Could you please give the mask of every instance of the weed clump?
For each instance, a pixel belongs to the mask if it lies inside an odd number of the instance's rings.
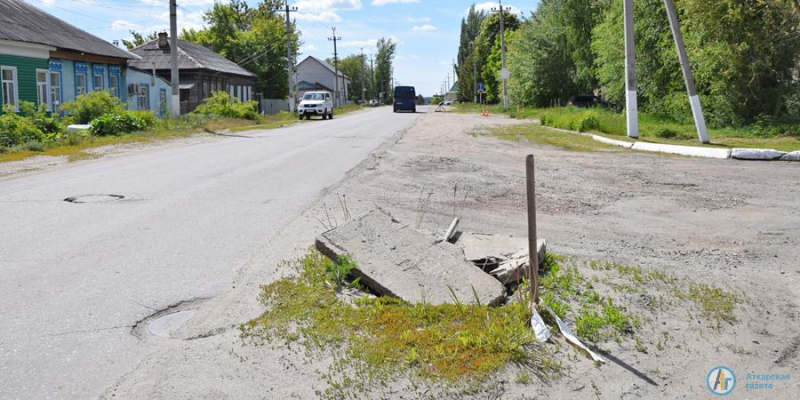
[[[503,307],[457,304],[409,304],[394,298],[364,296],[353,302],[344,301],[337,292],[348,285],[340,279],[354,264],[346,259],[338,266],[313,249],[298,263],[299,277],[280,280],[264,287],[259,299],[269,308],[264,314],[241,327],[242,337],[270,342],[277,339],[302,344],[308,356],[323,350],[339,349],[343,352],[332,369],[360,371],[362,382],[380,382],[397,373],[409,370],[416,379],[442,381],[451,385],[485,380],[511,363],[528,367],[538,375],[557,371],[560,367],[550,357],[546,349],[538,344],[529,323],[531,315],[526,302],[516,302]],[[343,387],[341,382],[332,388]]]

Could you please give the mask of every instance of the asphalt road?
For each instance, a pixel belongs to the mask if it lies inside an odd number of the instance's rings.
[[[156,311],[184,301],[212,297],[227,289],[235,272],[292,217],[298,215],[318,197],[323,189],[337,182],[391,136],[416,122],[418,115],[393,114],[388,107],[347,115],[331,121],[311,121],[288,128],[247,134],[253,137],[224,137],[182,146],[164,146],[72,165],[27,176],[0,180],[0,398],[93,398],[158,348],[145,344],[132,334],[132,326]],[[121,201],[74,204],[63,199],[88,194],[109,194],[126,196]]]

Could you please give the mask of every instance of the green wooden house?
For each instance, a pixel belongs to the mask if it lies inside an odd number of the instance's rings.
[[[1,104],[19,111],[20,102],[25,101],[45,105],[49,111],[56,111],[61,104],[71,101],[77,96],[92,90],[107,90],[126,102],[126,73],[128,60],[137,59],[137,56],[69,24],[21,0],[0,0],[0,96]]]

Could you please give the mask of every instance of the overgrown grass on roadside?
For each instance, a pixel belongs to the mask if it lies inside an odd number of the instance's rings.
[[[410,371],[411,379],[442,382],[446,385],[460,385],[483,381],[512,362],[537,375],[548,375],[561,369],[544,346],[537,344],[529,324],[530,312],[524,302],[500,307],[458,304],[446,305],[408,304],[396,299],[363,297],[350,304],[339,296],[329,271],[335,271],[330,260],[313,250],[299,263],[300,277],[280,280],[262,288],[261,300],[269,309],[262,316],[242,326],[242,337],[302,343],[309,355],[322,350],[338,349],[337,364],[331,368],[332,373],[339,371],[345,374],[331,380],[329,396],[337,398],[344,394],[337,391],[353,390],[360,393],[372,385]]]
[[[260,300],[268,309],[261,316],[241,326],[241,337],[257,343],[285,344],[289,347],[300,346],[308,357],[331,355],[335,359],[324,374],[328,384],[327,390],[316,394],[328,398],[346,398],[363,396],[399,381],[408,382],[413,389],[437,387],[451,394],[469,392],[488,385],[505,371],[515,372],[517,382],[529,382],[533,375],[544,381],[559,375],[564,367],[552,351],[560,345],[543,345],[536,342],[531,329],[528,292],[524,281],[506,306],[408,304],[394,298],[365,296],[354,299],[341,294],[358,285],[344,279],[355,266],[347,257],[333,262],[311,249],[301,261],[280,265],[281,269],[296,268],[298,275],[263,286]],[[652,326],[651,313],[635,313],[646,311],[623,302],[632,293],[656,294],[665,293],[674,297],[673,305],[685,304],[709,321],[711,328],[720,328],[720,322],[736,323],[734,312],[738,297],[722,289],[677,278],[662,271],[611,263],[592,262],[577,264],[562,257],[548,254],[545,263],[545,275],[540,278],[542,300],[553,312],[572,326],[579,337],[594,345],[610,342],[629,343],[631,348],[643,353],[648,352],[647,342],[660,351],[665,347],[660,336],[645,338],[642,328]],[[547,312],[542,316],[557,336],[554,322]],[[620,292],[616,284],[621,282],[632,289]]]
[[[558,147],[568,151],[588,152],[609,151],[624,151],[619,147],[610,145],[596,141],[589,137],[578,135],[568,133],[546,128],[536,124],[523,124],[525,125],[503,126],[499,126],[473,131],[472,134],[480,135],[487,134],[506,140],[518,142],[522,140],[526,140],[531,143]]]
[[[545,108],[512,108],[504,112],[500,106],[490,106],[491,113],[509,114],[512,118],[540,120],[543,125],[562,129],[591,132],[612,136],[616,139],[627,140],[627,131],[625,115],[608,109],[587,109],[571,107]],[[771,148],[783,151],[800,150],[800,124],[795,123],[773,124],[764,123],[742,128],[734,128],[708,129],[713,147],[738,147]],[[640,140],[652,142],[696,146],[700,146],[695,127],[691,122],[683,123],[645,113],[639,113],[639,122]],[[470,103],[455,106],[456,112],[475,113],[480,111],[480,106]],[[595,123],[587,124],[586,120],[590,117]]]
[[[690,303],[699,315],[710,322],[713,329],[720,329],[723,322],[732,325],[738,322],[735,312],[737,304],[745,300],[740,296],[720,288],[701,283],[680,279],[663,271],[657,270],[647,270],[641,267],[633,267],[611,262],[601,263],[594,261],[588,263],[589,268],[596,271],[612,271],[618,276],[628,281],[631,285],[615,282],[608,276],[603,282],[617,291],[628,293],[652,293],[654,287],[663,287],[666,295],[670,297],[670,300],[661,299],[652,301],[650,305],[655,309],[673,306],[683,303]]]

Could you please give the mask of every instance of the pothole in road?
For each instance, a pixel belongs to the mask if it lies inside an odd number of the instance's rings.
[[[86,195],[82,195],[65,198],[64,201],[71,203],[81,204],[86,203],[100,203],[117,201],[121,200],[126,197],[122,195],[108,194],[88,194]]]
[[[152,320],[148,323],[147,328],[148,333],[161,338],[172,338],[172,333],[178,330],[188,321],[193,317],[196,311],[194,310],[184,310],[162,316]]]

